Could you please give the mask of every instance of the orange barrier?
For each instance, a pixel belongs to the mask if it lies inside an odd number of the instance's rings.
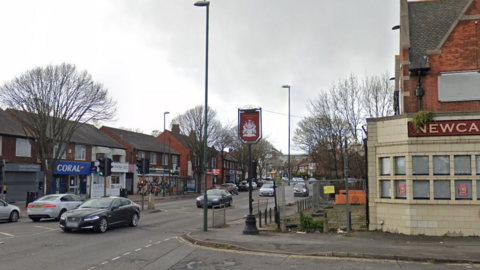
[[[366,204],[366,196],[364,191],[362,190],[349,190],[348,193],[349,204]],[[340,194],[335,195],[335,203],[338,204],[345,204],[346,202],[346,190],[339,190]]]

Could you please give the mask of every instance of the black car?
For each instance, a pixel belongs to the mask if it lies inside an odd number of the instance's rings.
[[[238,188],[235,184],[231,183],[224,183],[226,184],[222,184],[219,189],[225,190],[229,192],[233,195],[234,194],[238,195],[239,194],[238,192]]]
[[[244,180],[240,182],[238,186],[238,190],[241,191],[248,191],[248,182],[245,180]]]
[[[140,206],[125,198],[113,197],[104,197],[100,198],[95,198],[87,201],[77,208],[63,213],[60,218],[60,228],[67,232],[73,230],[88,229],[92,229],[97,232],[103,233],[110,227],[126,225],[129,225],[133,227],[137,226],[140,216]]]
[[[232,195],[228,192],[224,190],[214,189],[210,189],[212,190],[207,190],[207,207],[212,207],[218,205],[231,206],[233,202],[233,200]],[[202,195],[196,198],[196,204],[198,208],[202,208],[204,205],[204,195]]]
[[[299,183],[294,186],[294,196],[302,196],[307,197],[309,194],[309,190],[307,185],[304,184],[306,183]]]

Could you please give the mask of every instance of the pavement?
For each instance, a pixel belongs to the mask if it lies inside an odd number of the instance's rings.
[[[375,231],[351,232],[349,237],[342,233],[307,233],[299,232],[294,229],[287,233],[278,232],[276,223],[271,223],[258,228],[258,216],[257,218],[257,226],[259,233],[255,235],[242,234],[245,227],[245,219],[232,220],[225,226],[218,228],[209,227],[207,231],[199,230],[185,235],[185,239],[195,244],[221,248],[242,250],[265,253],[333,257],[342,257],[432,262],[441,263],[465,263],[480,264],[480,237],[444,237],[417,235],[405,235]],[[190,193],[183,195],[151,196],[156,203],[170,201],[195,198],[199,194]],[[140,204],[142,200],[142,195],[128,195],[129,199]],[[21,216],[26,218],[25,202],[14,203],[21,208]],[[145,206],[149,197],[144,197]],[[145,207],[145,211],[153,211]]]

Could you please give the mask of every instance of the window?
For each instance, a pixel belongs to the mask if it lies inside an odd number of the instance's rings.
[[[85,160],[86,158],[86,146],[84,145],[75,145],[75,160]]]
[[[454,165],[455,175],[471,175],[471,156],[454,156]]]
[[[31,157],[31,146],[29,141],[28,140],[28,139],[17,138],[16,141],[16,156],[19,157]]]
[[[390,175],[390,158],[388,157],[384,158],[381,158],[381,175]]]
[[[391,198],[391,184],[390,180],[382,180],[380,181],[381,185],[381,198]]]
[[[405,157],[395,157],[395,174],[398,175],[404,175],[406,174],[405,163]]]
[[[0,157],[2,154],[2,136],[0,136]]]
[[[450,200],[451,198],[450,183],[451,185],[450,180],[434,180],[434,199],[439,200]]]
[[[413,180],[413,198],[416,199],[430,199],[430,189],[429,180]]]
[[[151,152],[150,155],[150,164],[156,165],[157,163],[157,158],[156,153]]]
[[[458,200],[471,200],[472,198],[472,181],[470,180],[456,180],[455,183],[455,191],[456,195],[455,199]]]
[[[412,174],[415,175],[428,175],[429,173],[428,156],[413,156],[412,159]]]
[[[62,151],[58,154],[60,154],[60,158],[62,159],[66,159],[66,146],[64,143],[61,150],[59,151]],[[53,154],[56,158],[58,156],[57,153],[59,145],[57,143],[54,147],[53,152]]]
[[[407,197],[406,181],[404,180],[397,180],[395,181],[396,193],[396,198],[399,199],[406,199]]]
[[[217,167],[217,162],[216,157],[213,157],[211,161],[211,167],[212,169],[216,169]]]
[[[172,155],[172,164],[174,165],[178,165],[178,156],[174,155],[173,157]]]
[[[450,156],[446,155],[444,156],[433,156],[433,171],[434,175],[450,175]]]
[[[480,157],[478,154],[476,157],[476,174],[479,175],[480,175]],[[1,144],[0,146],[0,156],[1,154]],[[0,138],[0,145],[1,143],[1,136]]]
[[[118,175],[111,175],[111,184],[120,184],[120,176]]]
[[[143,151],[138,151],[138,155],[137,153],[138,159],[145,158],[145,152]]]
[[[166,165],[164,166],[168,165],[168,155],[164,153],[163,156],[163,160],[162,158],[163,162],[162,165]]]
[[[477,180],[477,200],[480,200],[480,180]]]

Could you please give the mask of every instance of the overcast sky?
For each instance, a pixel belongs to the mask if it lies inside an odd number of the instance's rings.
[[[148,134],[153,130],[163,130],[163,112],[168,111],[166,124],[168,130],[172,118],[195,106],[205,104],[205,33],[206,9],[193,6],[195,0],[15,0],[1,0],[0,8],[0,85],[32,68],[65,62],[76,65],[80,70],[87,70],[97,82],[102,83],[117,102],[118,113],[115,121],[105,125],[137,129]],[[230,121],[237,122],[238,109],[247,106],[261,107],[263,111],[263,133],[278,150],[288,153],[288,90],[280,87],[285,84],[291,85],[291,138],[300,118],[307,115],[307,103],[322,91],[327,91],[334,81],[353,73],[360,77],[388,72],[394,76],[394,57],[399,51],[399,33],[390,29],[399,23],[399,0],[212,0],[210,6],[209,61],[209,82],[208,105],[217,111],[223,123]],[[298,153],[292,142],[292,153]]]

